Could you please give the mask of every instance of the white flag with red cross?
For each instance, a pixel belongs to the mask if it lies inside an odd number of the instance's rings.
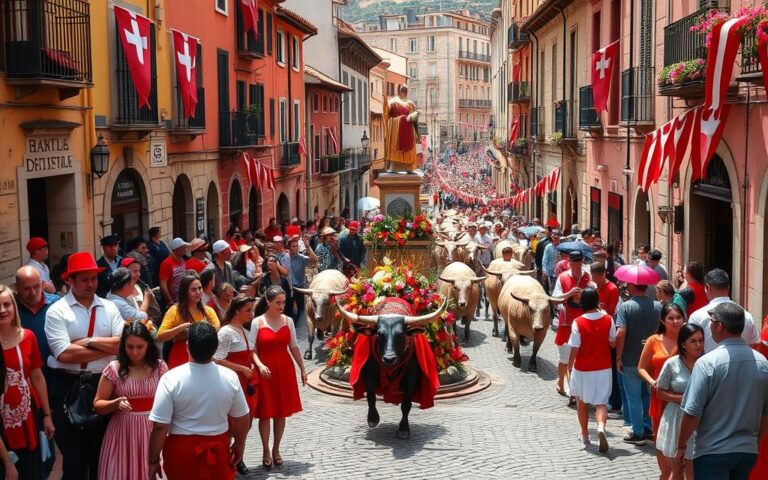
[[[139,107],[148,105],[149,97],[151,93],[151,73],[152,53],[150,47],[150,39],[151,21],[144,16],[115,5],[114,10],[117,31],[128,66],[133,84],[137,93]]]

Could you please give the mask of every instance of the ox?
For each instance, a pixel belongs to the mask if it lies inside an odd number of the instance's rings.
[[[513,363],[515,367],[521,367],[520,344],[520,337],[533,338],[533,348],[529,363],[528,370],[534,372],[537,368],[536,355],[546,336],[547,330],[551,322],[550,302],[559,302],[563,299],[548,296],[538,281],[531,277],[522,275],[514,275],[504,283],[499,296],[498,306],[502,317],[506,320],[507,336],[507,351],[513,351]]]
[[[506,239],[498,242],[494,247],[494,258],[502,258],[502,252],[505,247],[511,247],[513,250],[513,258],[518,261],[524,264],[529,269],[533,264],[534,259],[530,248],[519,244],[514,240]]]
[[[433,252],[436,258],[435,263],[439,269],[443,269],[451,262],[463,262],[466,255],[465,248],[470,242],[469,238],[465,238],[459,241],[453,240],[435,240],[435,248]]]
[[[499,317],[499,311],[498,302],[501,289],[504,283],[514,275],[530,275],[534,273],[534,270],[524,270],[525,266],[520,262],[513,260],[507,262],[500,258],[493,260],[487,269],[483,268],[482,270],[487,277],[484,284],[487,300],[491,307],[493,324],[492,336],[499,337],[498,323]]]
[[[313,343],[315,334],[321,341],[324,333],[330,329],[335,334],[339,327],[339,323],[336,319],[335,312],[331,305],[333,295],[343,295],[348,289],[348,281],[344,274],[336,270],[325,270],[314,277],[308,288],[302,288],[294,287],[294,290],[307,296],[310,300],[306,302],[306,319],[308,338],[308,347],[304,354],[304,359],[312,359],[313,353]]]
[[[410,438],[410,428],[408,418],[414,396],[420,394],[421,409],[431,407],[439,382],[432,352],[427,341],[419,327],[439,317],[446,308],[445,301],[437,311],[417,317],[397,314],[359,315],[346,311],[338,302],[336,306],[341,314],[349,323],[357,326],[359,331],[366,330],[373,332],[373,339],[369,341],[372,348],[366,350],[367,356],[357,377],[354,358],[350,378],[357,400],[359,382],[363,380],[368,407],[367,422],[369,427],[375,427],[381,421],[376,406],[376,390],[383,386],[381,380],[394,381],[398,385],[388,385],[383,395],[386,402],[392,387],[399,388],[403,398],[395,397],[400,401],[402,416],[398,429],[397,438],[404,439]],[[426,379],[420,363],[419,353],[419,349],[426,357],[422,361],[431,359],[431,371]],[[358,336],[357,342],[369,342],[368,337]],[[362,351],[355,343],[355,355]]]
[[[454,315],[457,322],[460,318],[464,328],[464,340],[468,341],[471,321],[474,319],[475,311],[479,297],[479,283],[484,281],[486,277],[477,277],[474,271],[464,263],[458,262],[454,262],[445,267],[438,277],[437,288],[438,292],[445,298],[449,300],[453,300],[451,310]]]

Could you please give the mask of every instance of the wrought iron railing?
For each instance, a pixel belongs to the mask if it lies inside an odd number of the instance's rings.
[[[285,142],[281,144],[281,151],[280,166],[295,166],[300,163],[299,146],[298,142]]]
[[[519,26],[515,22],[508,28],[508,48],[512,49],[516,49],[521,47],[530,41],[529,34],[526,32],[522,32]]]
[[[473,60],[482,62],[486,62],[490,63],[491,59],[490,55],[486,55],[468,51],[460,50],[459,53],[459,58],[464,59]]]
[[[206,129],[205,108],[205,91],[204,87],[197,87],[197,104],[193,115],[188,118],[184,118],[185,114],[183,102],[177,86],[175,96],[176,104],[174,128],[178,130],[187,130]]]
[[[4,42],[6,75],[8,79],[46,79],[88,83],[92,82],[92,73],[89,2],[84,0],[26,0],[28,1],[2,1],[4,24]]]
[[[758,48],[756,35],[744,35],[741,46],[741,74],[744,75],[756,74],[762,71],[758,56]]]
[[[706,48],[705,44],[706,34],[699,32],[692,32],[690,28],[699,23],[700,19],[712,9],[708,7],[699,10],[670,24],[664,28],[664,66],[672,65],[684,61],[694,60],[700,58],[706,58]]]
[[[116,40],[117,60],[116,76],[117,92],[116,105],[118,110],[114,120],[116,125],[125,126],[158,125],[157,78],[157,65],[155,25],[153,23],[150,27],[150,39],[149,49],[152,53],[151,58],[151,90],[148,99],[148,105],[139,106],[138,95],[132,79],[128,63],[123,50],[122,42]]]
[[[520,82],[511,82],[508,87],[508,91],[511,93],[510,100],[513,103],[530,101],[529,85],[527,81]]]
[[[622,72],[621,115],[621,121],[624,122],[630,121],[635,122],[653,122],[653,116],[654,71],[653,67],[634,67],[633,69],[629,69]]]
[[[599,116],[594,109],[593,94],[593,89],[591,85],[587,86],[581,87],[579,91],[579,129],[593,129],[602,127]]]
[[[558,132],[562,133],[563,138],[571,138],[575,137],[574,127],[573,123],[574,119],[574,104],[573,100],[563,100],[556,103],[553,114],[554,114],[554,132]]]
[[[219,130],[220,146],[225,147],[246,146],[257,145],[263,142],[265,138],[264,127],[263,112],[258,113],[238,111],[233,111],[229,112],[220,112],[219,123]]]
[[[321,165],[320,174],[331,174],[336,173],[343,170],[342,159],[337,155],[332,156],[326,156],[321,159]]]

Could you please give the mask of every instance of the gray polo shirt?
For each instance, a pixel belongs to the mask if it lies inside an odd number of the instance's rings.
[[[616,313],[616,327],[625,329],[624,347],[621,360],[624,366],[631,367],[637,367],[646,339],[657,332],[659,324],[661,305],[644,296],[634,296],[620,305]]]
[[[703,356],[695,363],[689,383],[684,394],[681,408],[687,414],[700,418],[694,446],[694,459],[705,455],[734,453],[758,453],[758,434],[762,418],[768,415],[768,362],[764,356],[750,348],[741,338],[728,338],[719,343],[718,347]]]
[[[295,255],[289,255],[289,277],[291,281],[291,285],[302,288],[306,286],[306,278],[305,269],[309,261],[309,256],[298,253]]]

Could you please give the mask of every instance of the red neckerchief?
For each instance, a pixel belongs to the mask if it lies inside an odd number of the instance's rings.
[[[380,387],[388,389],[393,392],[399,391],[400,382],[406,370],[406,367],[413,356],[415,351],[412,347],[412,339],[409,334],[406,338],[406,344],[402,360],[397,364],[390,366],[383,364],[379,354],[377,342],[372,342],[372,353],[380,368],[381,380]]]

